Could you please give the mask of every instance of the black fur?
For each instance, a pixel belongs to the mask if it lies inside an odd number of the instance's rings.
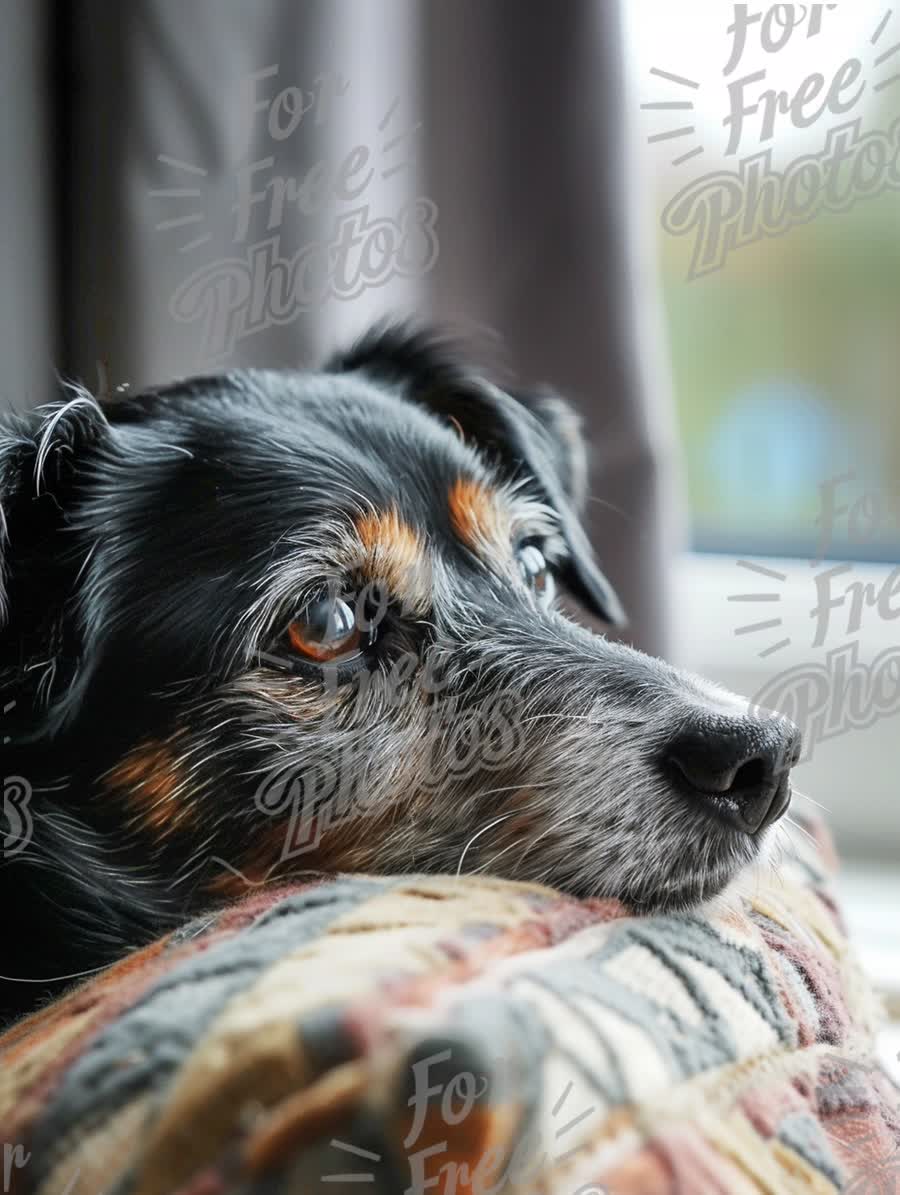
[[[382,328],[316,373],[245,372],[194,379],[102,404],[74,389],[51,408],[7,423],[0,445],[0,595],[0,703],[4,741],[1,776],[30,786],[27,847],[8,835],[0,865],[0,907],[5,909],[0,1014],[15,1015],[67,984],[63,977],[102,965],[248,884],[311,870],[428,871],[476,867],[648,905],[687,903],[719,889],[758,847],[691,809],[658,767],[661,744],[702,706],[708,717],[726,717],[719,696],[675,670],[586,632],[536,596],[519,574],[523,550],[513,543],[485,551],[462,542],[447,498],[460,479],[525,505],[537,528],[524,536],[547,555],[564,586],[596,617],[619,620],[619,602],[594,560],[577,514],[583,491],[583,452],[570,410],[555,396],[513,397],[472,375],[437,340],[407,329]],[[375,641],[350,665],[325,670],[285,648],[284,626],[338,578],[344,594],[371,583],[341,556],[360,518],[392,513],[418,552],[430,584],[426,597],[391,594]],[[291,805],[268,815],[261,798],[279,792],[284,767],[310,791],[310,776],[350,770],[363,795],[336,820],[317,806],[321,844],[297,855],[280,850]],[[500,760],[455,772],[447,748],[453,725],[510,701],[500,731],[511,736]],[[404,655],[415,663],[400,701],[361,680],[386,677]],[[441,696],[416,687],[434,659],[440,660]],[[436,707],[449,721],[429,740]],[[498,813],[505,820],[470,842]],[[555,528],[545,528],[541,508],[550,508]],[[425,785],[426,739],[433,776]]]

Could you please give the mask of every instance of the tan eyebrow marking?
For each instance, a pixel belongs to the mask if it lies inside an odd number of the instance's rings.
[[[385,511],[366,514],[356,521],[355,528],[364,552],[362,566],[371,581],[385,584],[394,596],[411,609],[423,612],[429,608],[431,592],[431,574],[430,563],[425,543],[419,533],[401,518],[395,507]]]
[[[459,477],[449,489],[448,506],[452,528],[457,537],[471,550],[494,555],[499,551],[509,552],[512,533],[512,520],[509,512],[496,490],[480,481]]]

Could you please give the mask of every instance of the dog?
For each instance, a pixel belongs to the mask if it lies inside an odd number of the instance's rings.
[[[791,798],[790,771],[800,752],[797,728],[698,678],[589,630],[561,605],[562,597],[610,627],[624,619],[615,591],[599,568],[579,518],[586,499],[586,454],[573,408],[553,393],[512,394],[469,370],[440,337],[408,326],[381,325],[316,372],[248,371],[201,377],[102,402],[77,387],[50,407],[8,422],[0,445],[0,685],[5,783],[21,797],[8,803],[0,884],[5,915],[2,1004],[7,1017],[197,913],[264,883],[322,873],[478,872],[549,884],[577,897],[614,897],[640,912],[685,909],[722,891],[760,852]]]

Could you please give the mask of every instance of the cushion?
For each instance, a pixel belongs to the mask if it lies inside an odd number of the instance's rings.
[[[894,1191],[900,1184],[900,1099],[871,1056],[879,1009],[852,956],[829,887],[835,859],[821,824],[803,821],[808,835],[790,843],[777,867],[756,877],[745,894],[688,914],[637,918],[613,900],[573,900],[546,888],[475,877],[340,877],[319,883],[254,890],[238,904],[211,913],[128,958],[0,1037],[1,1190],[49,1195],[269,1192],[408,1192],[691,1193]]]

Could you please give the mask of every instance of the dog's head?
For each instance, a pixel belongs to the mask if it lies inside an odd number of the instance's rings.
[[[699,679],[582,628],[558,608],[562,590],[602,621],[619,622],[620,605],[594,558],[578,518],[585,487],[584,451],[572,411],[556,397],[517,398],[469,374],[428,337],[388,329],[373,334],[318,373],[246,372],[196,379],[101,406],[83,393],[11,431],[0,447],[3,624],[0,675],[15,768],[37,785],[36,801],[102,836],[104,867],[152,883],[182,910],[270,877],[305,871],[477,871],[548,882],[576,894],[614,896],[641,908],[685,905],[719,891],[755,854],[789,801],[789,769],[799,750],[794,728]],[[44,851],[38,817],[33,852]]]

